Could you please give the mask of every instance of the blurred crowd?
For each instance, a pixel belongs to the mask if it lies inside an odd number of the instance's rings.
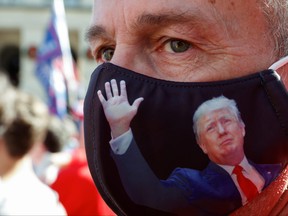
[[[13,85],[10,80],[4,73],[0,72],[0,90],[1,94],[0,99],[0,215],[46,215],[109,216],[115,215],[101,197],[95,186],[90,173],[86,159],[81,115],[76,117],[72,115],[67,116],[67,118],[61,119],[49,113],[47,105],[36,96],[23,92]]]

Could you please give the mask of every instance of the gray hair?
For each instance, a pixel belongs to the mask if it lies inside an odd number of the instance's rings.
[[[284,56],[288,55],[288,0],[266,0],[262,1],[259,1],[263,12],[266,17],[268,25],[270,30],[270,34],[273,38],[275,44],[275,48],[274,51],[278,58],[284,57]]]
[[[206,101],[201,104],[197,109],[194,114],[193,119],[193,130],[197,140],[198,140],[199,134],[198,121],[203,115],[211,112],[217,110],[221,109],[226,108],[233,114],[234,114],[238,121],[244,124],[242,120],[241,116],[236,104],[235,100],[226,98],[226,97],[222,95],[223,96],[216,97]]]

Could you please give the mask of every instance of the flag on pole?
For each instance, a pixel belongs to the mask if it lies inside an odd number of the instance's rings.
[[[73,103],[76,103],[77,99],[77,93],[78,83],[76,79],[74,63],[72,59],[68,30],[66,22],[65,12],[63,0],[54,0],[52,10],[51,19],[47,28],[44,41],[38,50],[37,57],[36,75],[39,79],[43,86],[43,87],[47,94],[47,102],[51,113],[63,118],[68,112],[68,108],[73,106]]]

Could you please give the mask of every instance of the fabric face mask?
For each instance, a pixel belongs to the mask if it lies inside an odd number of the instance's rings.
[[[288,154],[288,97],[287,92],[279,76],[274,70],[270,69],[257,73],[239,78],[222,81],[210,82],[177,82],[155,79],[117,66],[110,63],[103,63],[93,72],[85,100],[84,112],[85,143],[89,166],[95,183],[103,198],[118,215],[161,215],[174,214],[162,208],[156,208],[142,204],[136,204],[128,195],[127,190],[122,181],[116,165],[117,161],[113,159],[109,142],[111,138],[110,129],[97,94],[98,89],[105,93],[104,84],[112,79],[116,79],[118,83],[122,80],[126,82],[128,98],[131,104],[136,98],[143,97],[144,99],[140,106],[137,114],[131,122],[131,129],[137,146],[152,172],[160,179],[167,179],[177,167],[187,168],[195,170],[205,170],[210,160],[197,143],[193,129],[193,116],[198,107],[204,102],[214,97],[224,96],[235,101],[245,125],[244,150],[248,160],[256,164],[281,164],[282,168],[287,164]],[[211,201],[207,207],[206,198],[193,201],[191,206],[184,214],[197,215],[223,215],[235,210],[234,203],[231,207],[227,199]],[[225,186],[225,181],[218,184]],[[274,65],[276,70],[279,65]],[[237,202],[241,204],[241,198]],[[188,200],[194,197],[187,197]]]

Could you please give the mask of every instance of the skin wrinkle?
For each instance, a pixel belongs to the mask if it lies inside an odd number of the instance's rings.
[[[227,37],[229,41],[231,38],[230,32],[227,30],[230,29],[232,30],[231,26],[234,26],[230,24],[231,25],[227,25],[229,24],[229,20],[225,19],[224,18],[221,14],[220,16],[221,13],[215,8],[217,7],[212,6],[214,14],[214,16],[218,18],[217,20],[217,24],[220,23],[222,23],[223,27],[224,25],[225,34]],[[230,28],[227,27],[229,26]]]
[[[132,29],[136,32],[141,32],[137,34],[140,34],[145,31],[147,35],[150,32],[145,28],[151,28],[151,24],[153,26],[159,27],[157,26],[163,26],[160,28],[165,28],[163,27],[173,25],[180,23],[183,25],[183,23],[189,22],[189,26],[193,26],[191,29],[192,32],[197,25],[198,29],[201,23],[203,26],[203,20],[202,22],[198,21],[200,19],[199,16],[191,16],[186,12],[187,13],[184,12],[180,14],[172,14],[170,11],[169,14],[158,15],[148,14],[144,14],[138,17],[137,21],[132,25]],[[92,26],[88,32],[87,35],[87,39],[88,37],[91,42],[91,40],[100,39],[103,37],[107,37],[107,32],[102,27],[96,26]],[[191,57],[190,62],[192,61],[195,63],[193,65],[200,60],[198,55],[195,59]],[[174,77],[176,77],[180,74],[176,73],[175,72]],[[187,74],[187,78],[184,78],[184,80],[187,80],[189,76],[188,72]],[[187,35],[187,31],[183,31],[183,35],[185,32]],[[183,29],[187,29],[187,27],[182,27]],[[159,77],[162,78],[166,78],[164,77]],[[182,34],[181,31],[180,34]],[[180,28],[179,31],[181,30]]]
[[[153,28],[150,26],[154,26],[158,28],[161,26],[161,28],[174,24],[190,22],[191,26],[200,25],[204,24],[195,20],[197,20],[196,16],[182,16],[186,13],[182,13],[180,14],[168,14],[158,15],[148,14],[144,14],[138,17],[136,22],[132,24],[132,29],[136,32],[138,31],[145,32],[146,28]],[[98,25],[92,25],[88,30],[86,34],[86,39],[90,42],[94,41],[92,40],[97,40],[108,37],[108,34],[105,28],[105,27]]]
[[[187,71],[191,71],[191,67],[193,64],[194,70],[197,70],[197,65],[199,64],[201,57],[203,62],[203,56],[197,55],[195,57],[191,56],[187,56],[187,61],[191,62],[190,63],[190,65],[187,65],[185,69]],[[194,27],[189,28],[188,31],[186,27],[182,27],[182,30],[179,26],[179,30],[177,32],[177,29],[174,30],[177,34],[182,35],[180,34],[184,35],[186,34],[191,35],[189,34],[193,35]],[[206,45],[208,44],[201,44],[200,40],[201,41],[205,40],[208,41],[208,37],[202,38],[204,36],[200,35],[197,35],[198,39],[197,44]],[[183,76],[183,81],[189,81],[190,77],[193,74],[187,73],[186,76]],[[213,46],[216,45],[211,41],[208,42]],[[193,47],[196,48],[196,46],[195,44],[191,44],[193,50]],[[175,72],[175,77],[176,77],[180,74],[176,74]],[[198,46],[197,49],[203,49]],[[179,73],[181,73],[180,71]]]
[[[215,25],[219,25],[220,22],[223,26],[225,31],[225,36],[226,34],[228,40],[229,40],[238,36],[239,32],[239,26],[234,21],[231,17],[225,17],[225,16],[222,12],[217,9],[215,5],[212,5],[213,12],[214,17],[217,18],[217,22],[215,22]],[[236,7],[234,1],[230,1],[230,4],[227,4],[227,6],[228,10],[232,11],[238,8]],[[237,3],[240,4],[241,4],[241,2]]]
[[[145,28],[145,26],[151,27],[151,26],[159,28],[160,25],[162,27],[161,28],[172,25],[173,24],[186,23],[188,22],[193,26],[201,24],[204,20],[199,16],[197,12],[194,12],[192,16],[190,11],[176,13],[172,11],[164,11],[166,12],[162,12],[162,14],[157,14],[145,13],[139,16],[134,24],[132,24],[132,27],[136,29],[136,30]],[[201,22],[198,21],[202,20],[201,21]]]
[[[228,30],[228,26],[230,27],[234,25],[228,25],[229,20],[225,20],[223,16],[219,15],[222,14],[216,9],[214,5],[212,5],[213,13],[214,17],[217,17],[217,22],[215,23],[219,23],[219,22],[223,24],[226,36],[229,38],[227,39],[232,39],[229,37],[231,37],[229,32]],[[207,63],[207,72],[211,78],[212,75],[213,77],[213,71],[216,71],[217,69],[212,62],[212,64]],[[215,46],[213,47],[217,47],[217,44],[210,41],[208,42]],[[215,4],[216,2],[217,1],[213,1],[209,0],[209,1],[211,4]],[[184,80],[189,80],[189,77],[188,77]],[[216,56],[217,58],[217,54],[220,54],[216,52]],[[219,60],[223,59],[225,58],[219,58]],[[232,1],[233,5],[235,4]],[[217,74],[221,74],[220,72]],[[219,50],[219,49],[220,48],[216,49]],[[218,76],[217,80],[219,78]]]
[[[111,63],[118,65],[155,78],[178,81],[212,81],[237,77],[265,69],[270,66],[265,53],[270,52],[271,45],[264,37],[260,38],[258,32],[264,29],[263,18],[255,8],[255,1],[241,3],[234,1],[225,2],[219,1],[212,4],[207,1],[196,0],[191,2],[184,0],[181,5],[170,0],[164,1],[135,2],[126,0],[120,1],[112,0],[106,3],[102,0],[95,0],[99,6],[94,8],[94,20],[91,24],[105,26],[106,32],[110,38],[106,39],[105,43],[97,42],[90,42],[94,55],[99,59],[102,55],[95,55],[99,50],[99,46],[110,49],[115,49]],[[171,53],[168,43],[169,37],[189,42],[193,46],[183,53]],[[112,14],[111,6],[116,4],[118,9],[113,11],[114,16],[109,19],[104,19],[105,15]],[[184,28],[176,25],[182,23]],[[190,7],[184,6],[189,2]],[[258,29],[252,28],[256,24]],[[231,62],[230,66],[224,62]],[[261,46],[258,44],[266,44],[266,46]],[[172,19],[179,23],[173,23]],[[244,29],[243,32],[237,29]],[[189,24],[193,28],[188,28]],[[167,41],[163,40],[167,37]]]
[[[209,32],[209,25],[208,27],[204,27],[206,26],[202,24],[201,26],[201,30],[198,29],[198,32],[205,32],[206,36],[204,41],[206,42],[206,47],[207,45],[210,47],[205,49],[210,51],[214,50],[219,50],[218,43],[209,40],[209,36],[214,33],[213,32],[209,34],[208,32],[207,34],[207,28]],[[149,24],[153,23],[154,24],[160,26],[162,25],[162,22],[166,23],[166,24],[170,22],[165,21],[166,16],[161,16],[161,18],[159,19],[155,18],[155,16],[150,19],[151,22],[148,21]],[[202,57],[200,56],[199,55],[195,57],[197,58],[191,58],[190,61],[191,65],[195,66],[194,67],[194,71],[196,69],[197,71],[197,67],[195,67],[200,60],[202,58],[203,60],[203,55]],[[224,25],[224,20],[219,14],[215,8],[214,13],[215,18],[217,16],[218,16],[216,20],[220,20],[221,18],[221,21]],[[193,17],[194,23],[190,26],[197,25],[198,28],[200,28],[200,23],[194,20],[198,20]],[[193,74],[187,73],[186,77],[183,78],[184,81],[187,81],[191,78],[189,77]],[[211,75],[213,73],[212,71],[216,69],[212,66],[214,65],[212,64],[209,65],[207,62],[207,66],[210,66],[211,71]],[[184,20],[183,18],[179,16],[180,19],[185,21],[185,17]],[[225,29],[227,34],[228,36],[228,31],[229,30]],[[187,35],[187,31],[183,31],[183,35],[186,32]],[[177,20],[176,19],[176,23],[180,21],[181,20]],[[186,69],[190,70],[188,65]],[[188,20],[191,20],[193,18],[188,18]],[[176,77],[179,74],[175,74]],[[184,22],[181,22],[181,26],[183,23]],[[175,18],[173,18],[171,19],[175,20]],[[140,22],[138,23],[142,24],[142,22]],[[190,30],[193,31],[193,28]],[[213,24],[215,23],[211,23],[211,25]],[[183,27],[183,29],[187,29],[185,28]],[[151,17],[150,15],[149,19]],[[180,32],[179,32],[177,33],[182,33]]]
[[[220,16],[221,12],[222,11],[218,11],[214,5],[212,6],[213,8],[214,16],[217,17],[217,23],[221,22],[225,28],[225,33],[228,39],[228,40],[232,38],[236,35],[238,34],[238,26],[234,24],[231,21],[231,19],[228,19],[221,15]],[[231,1],[229,5],[228,3],[228,7],[232,9],[231,10],[235,9],[235,5],[234,1]],[[216,68],[212,65],[214,64],[207,64],[207,65],[211,70],[212,71],[214,70],[215,72]],[[210,76],[213,76],[213,71],[211,74],[210,72]],[[233,64],[233,62],[232,62],[229,64]],[[218,76],[217,80],[219,78]],[[219,73],[220,75],[220,70]],[[207,72],[209,73],[209,71]],[[251,72],[253,72],[252,70]],[[227,63],[228,65],[228,62]]]
[[[198,26],[203,25],[203,22],[208,22],[205,20],[203,20],[197,11],[193,11],[193,15],[190,15],[191,11],[182,12],[180,13],[176,13],[172,11],[166,11],[161,14],[154,14],[144,13],[141,15],[137,17],[136,21],[132,24],[131,24],[131,29],[132,29],[136,32],[140,31],[140,33],[144,32],[148,29],[145,28],[156,28],[154,27],[159,28],[160,25],[161,27],[162,28],[172,25],[172,24],[185,23],[189,22],[192,26]],[[108,35],[107,31],[104,26],[92,25],[88,30],[86,34],[86,38],[90,43],[93,40],[101,39],[103,37],[108,37]],[[125,22],[125,26],[126,24],[128,30],[130,27]]]

